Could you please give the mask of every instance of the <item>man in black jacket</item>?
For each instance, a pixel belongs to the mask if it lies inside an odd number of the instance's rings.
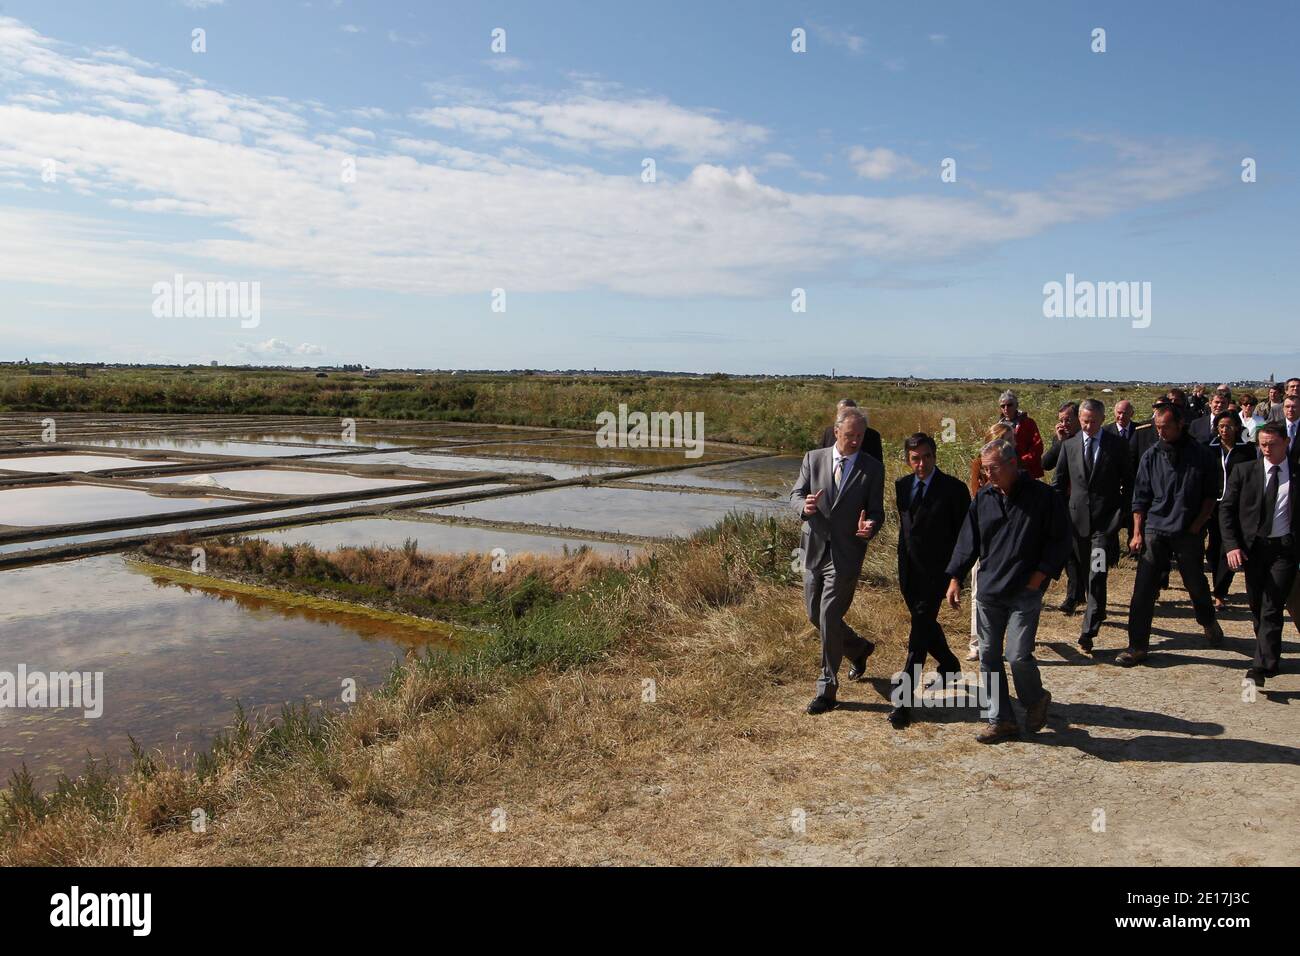
[[[1103,432],[1104,404],[1094,399],[1087,399],[1079,407],[1080,432],[1061,443],[1061,451],[1054,477],[1054,486],[1067,496],[1068,511],[1073,531],[1075,562],[1081,580],[1086,579],[1086,606],[1079,643],[1083,650],[1090,653],[1099,628],[1107,613],[1107,571],[1118,559],[1118,530],[1126,519],[1125,506],[1131,495],[1128,489],[1130,477],[1127,442],[1112,432]]]
[[[1180,409],[1169,403],[1157,403],[1154,417],[1159,441],[1145,452],[1139,466],[1133,492],[1134,531],[1130,548],[1140,556],[1129,611],[1129,647],[1116,658],[1122,666],[1132,666],[1147,660],[1154,605],[1160,590],[1160,577],[1172,559],[1176,560],[1181,577],[1193,603],[1194,613],[1211,647],[1221,645],[1224,635],[1216,619],[1210,591],[1203,568],[1202,532],[1215,506],[1218,484],[1210,449],[1193,441],[1184,430]]]
[[[1025,728],[1031,735],[1044,727],[1052,695],[1043,688],[1039,669],[1033,653],[1044,593],[1049,581],[1060,573],[1070,549],[1069,522],[1062,496],[1022,471],[1014,444],[1000,439],[981,448],[981,464],[990,481],[973,499],[946,571],[951,578],[946,597],[953,608],[959,607],[961,583],[977,559],[980,564],[976,610],[980,646],[981,690],[987,703],[987,726],[975,739],[989,745],[1018,737],[1020,731],[1011,708],[1003,659],[1009,663],[1018,696],[1026,707]]]
[[[1129,473],[1126,483],[1126,499],[1124,503],[1124,514],[1122,525],[1126,533],[1126,547],[1131,540],[1132,528],[1131,505],[1132,483],[1135,477],[1137,464],[1140,456],[1137,451],[1138,435],[1138,424],[1133,421],[1134,406],[1129,399],[1120,399],[1114,406],[1115,421],[1105,426],[1103,430],[1119,437],[1125,442],[1128,452]]]
[[[1227,562],[1232,569],[1244,568],[1248,596],[1256,638],[1256,649],[1253,666],[1246,671],[1246,678],[1258,685],[1279,673],[1282,641],[1282,614],[1297,571],[1297,553],[1293,531],[1292,462],[1287,454],[1285,428],[1279,423],[1270,422],[1260,427],[1256,436],[1262,460],[1242,462],[1229,473],[1227,485],[1218,513]]]
[[[1068,400],[1059,407],[1052,447],[1042,456],[1042,466],[1046,471],[1057,470],[1063,444],[1079,432],[1079,403]],[[1072,615],[1078,606],[1085,601],[1086,568],[1078,565],[1076,555],[1072,549],[1065,566],[1066,580],[1066,596],[1056,608],[1067,615]],[[1068,483],[1057,483],[1054,479],[1053,484],[1063,496],[1068,496]]]
[[[964,482],[939,470],[935,464],[936,444],[928,434],[916,433],[904,441],[904,450],[911,473],[895,481],[896,504],[900,522],[898,541],[898,574],[900,587],[910,614],[910,628],[906,658],[893,695],[889,721],[898,730],[910,723],[910,711],[927,655],[934,656],[945,687],[960,673],[960,664],[948,645],[937,615],[949,582],[946,568],[970,506],[971,495]]]
[[[868,426],[865,430],[864,438],[861,444],[861,450],[883,464],[883,448],[880,432]],[[835,426],[830,424],[824,431],[820,447],[826,448],[836,445]],[[858,408],[857,403],[852,399],[846,398],[839,401],[837,405],[837,417],[844,408]],[[859,408],[865,421],[866,413]]]

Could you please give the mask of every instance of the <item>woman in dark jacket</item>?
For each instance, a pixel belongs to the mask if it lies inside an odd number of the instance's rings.
[[[1217,453],[1220,469],[1217,479],[1217,500],[1222,500],[1228,477],[1232,469],[1244,461],[1254,461],[1257,456],[1256,445],[1241,440],[1242,421],[1236,412],[1222,411],[1216,418],[1214,424],[1216,435],[1209,446]],[[1206,554],[1211,570],[1213,587],[1212,591],[1215,608],[1223,608],[1235,573],[1228,565],[1218,524],[1218,507],[1217,503],[1208,523],[1210,531]]]

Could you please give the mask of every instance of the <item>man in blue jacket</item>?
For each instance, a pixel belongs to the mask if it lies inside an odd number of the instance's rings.
[[[959,608],[961,582],[978,558],[980,566],[976,612],[984,699],[988,701],[987,726],[977,737],[978,742],[991,744],[1019,737],[1019,728],[1011,708],[1003,660],[1004,650],[1019,698],[1026,709],[1025,730],[1033,734],[1045,726],[1051,694],[1044,689],[1033,653],[1044,593],[1050,580],[1059,575],[1071,550],[1071,531],[1063,499],[1055,490],[1021,471],[1014,446],[1003,439],[986,444],[981,451],[982,465],[991,480],[973,499],[946,572],[951,578],[946,595],[952,607]]]

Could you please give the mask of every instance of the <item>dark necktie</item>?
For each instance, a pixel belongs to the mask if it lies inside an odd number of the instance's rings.
[[[914,515],[918,512],[923,499],[926,485],[923,483],[918,483],[915,487],[909,507],[910,514]]]
[[[1090,482],[1094,463],[1094,450],[1095,440],[1088,436],[1084,437],[1084,456],[1085,476],[1086,480]]]
[[[1270,476],[1266,488],[1262,507],[1264,512],[1259,535],[1266,538],[1271,536],[1279,489],[1279,465],[1270,465]]]

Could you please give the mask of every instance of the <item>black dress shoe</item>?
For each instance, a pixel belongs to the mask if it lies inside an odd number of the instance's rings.
[[[1212,622],[1204,628],[1204,633],[1210,647],[1218,647],[1222,645],[1224,638],[1224,634],[1217,620]]]
[[[828,698],[821,696],[817,696],[807,705],[806,712],[811,715],[821,714],[831,711],[838,705],[834,698]]]
[[[1069,599],[1066,599],[1059,604],[1057,609],[1067,616],[1072,615],[1075,611],[1077,607],[1077,602]]]
[[[1080,636],[1078,640],[1079,647],[1086,653],[1091,653],[1093,650],[1094,634],[1086,633]]]
[[[1268,675],[1267,671],[1259,668],[1251,667],[1245,673],[1245,679],[1251,681],[1257,686],[1263,686],[1266,680]]]
[[[860,657],[850,662],[850,666],[848,674],[849,679],[854,681],[861,680],[865,675],[866,662],[875,649],[874,643],[866,639],[867,647]]]
[[[959,670],[952,671],[940,672],[927,683],[924,688],[925,691],[934,691],[951,688],[957,686],[960,682],[963,676],[962,672]]]
[[[908,726],[911,722],[910,710],[906,707],[898,707],[893,709],[888,713],[887,718],[890,724],[896,729],[901,730]]]

